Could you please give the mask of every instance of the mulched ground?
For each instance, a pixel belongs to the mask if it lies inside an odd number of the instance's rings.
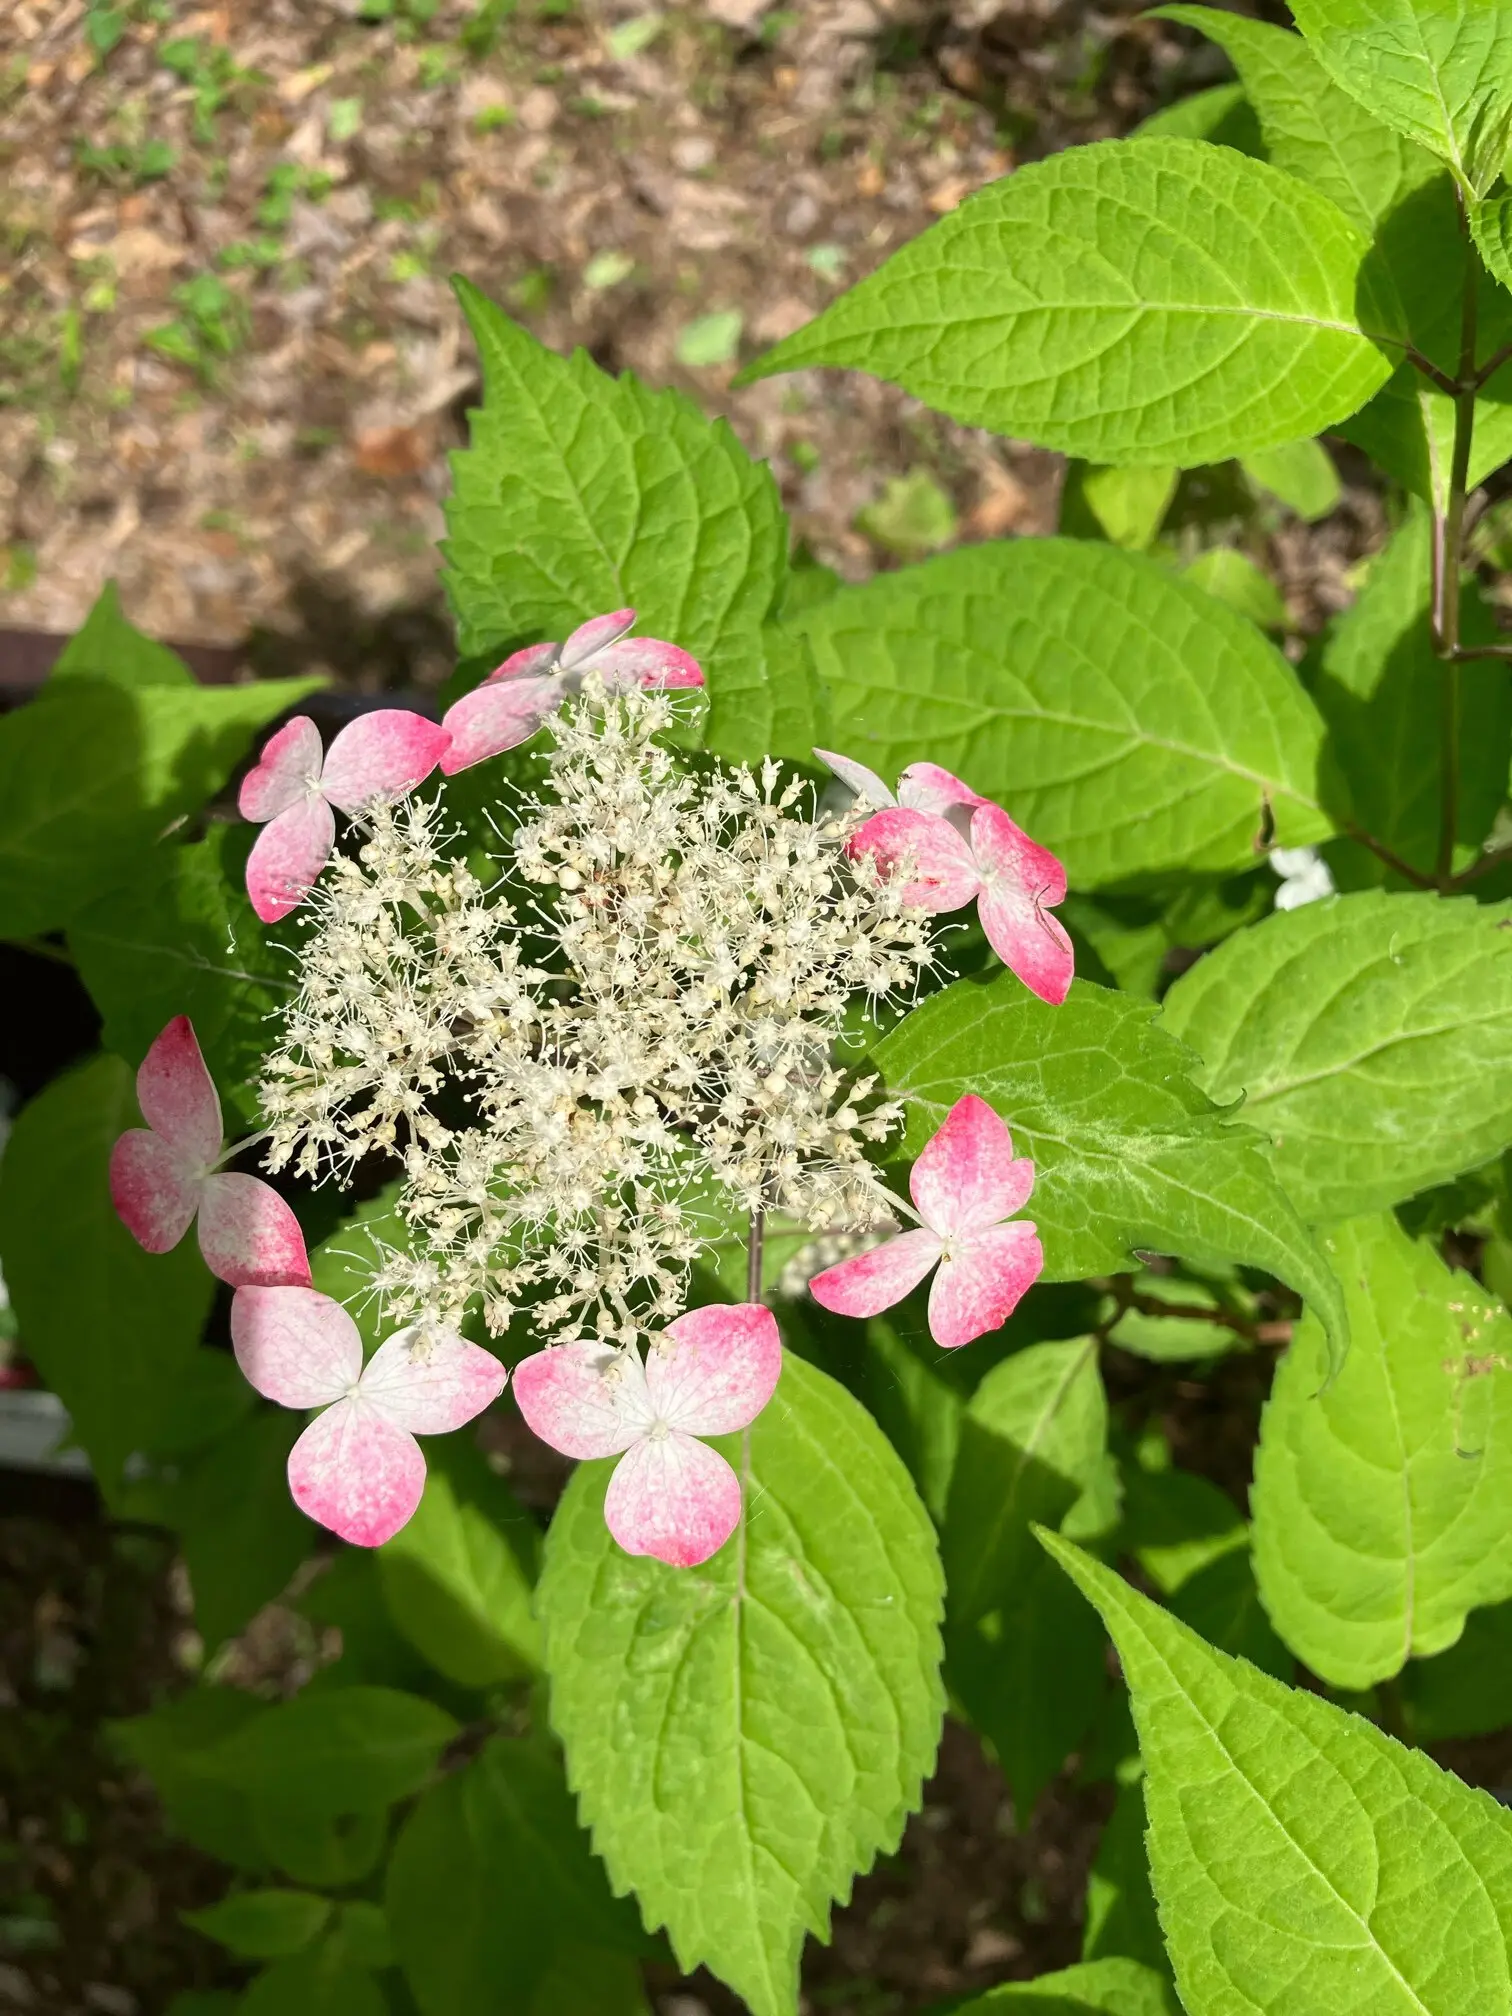
[[[860,378],[804,376],[728,392],[735,364],[790,330],[986,180],[1067,143],[1118,133],[1219,66],[1129,4],[928,4],[928,0],[815,0],[765,11],[758,0],[641,9],[637,0],[524,0],[489,47],[472,0],[365,0],[273,0],[13,0],[0,13],[0,158],[10,259],[0,301],[0,625],[70,630],[112,574],[131,617],[157,636],[232,643],[261,628],[271,656],[324,663],[364,684],[441,676],[449,644],[432,559],[451,448],[477,380],[447,274],[464,271],[557,348],[585,345],[600,363],[690,391],[772,461],[800,537],[849,576],[864,574],[916,540],[1052,529],[1057,459],[945,424],[899,394]],[[915,527],[869,534],[856,523],[905,475],[936,486]]]

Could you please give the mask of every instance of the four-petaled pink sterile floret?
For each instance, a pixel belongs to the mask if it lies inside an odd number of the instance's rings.
[[[301,1285],[311,1280],[305,1244],[293,1211],[270,1185],[251,1175],[218,1172],[224,1144],[221,1106],[189,1018],[181,1015],[171,1020],[150,1047],[136,1077],[137,1097],[148,1128],[128,1130],[115,1141],[110,1160],[110,1187],[115,1210],[129,1231],[148,1252],[164,1253],[177,1245],[197,1215],[200,1248],[214,1275],[234,1285]]]
[[[381,709],[364,715],[340,730],[324,753],[318,729],[308,717],[296,716],[270,738],[240,787],[239,808],[244,818],[264,825],[247,861],[246,886],[254,911],[263,922],[277,922],[294,910],[312,890],[335,844],[334,808],[350,814],[402,797],[432,772],[446,747],[445,729],[406,709]]]
[[[680,648],[662,640],[627,636],[637,617],[634,609],[626,608],[589,619],[561,643],[545,642],[516,651],[448,711],[442,722],[450,740],[440,763],[445,774],[453,774],[526,741],[565,699],[577,693],[591,672],[608,688],[687,688],[704,686],[704,675],[696,660]]]
[[[914,1163],[908,1186],[921,1224],[814,1276],[808,1285],[816,1300],[830,1312],[868,1318],[902,1300],[938,1264],[927,1307],[930,1332],[940,1346],[955,1349],[1001,1326],[1042,1271],[1045,1257],[1033,1222],[1005,1222],[1027,1202],[1034,1183],[1034,1162],[1014,1158],[1008,1126],[983,1099],[969,1094],[958,1100]]]
[[[557,1345],[524,1360],[514,1372],[514,1391],[526,1423],[547,1444],[574,1458],[621,1457],[606,1492],[605,1515],[609,1531],[624,1551],[681,1567],[700,1565],[725,1544],[739,1521],[743,1488],[728,1462],[696,1437],[726,1434],[747,1427],[768,1403],[779,1379],[782,1355],[777,1326],[770,1310],[759,1304],[705,1306],[680,1316],[653,1342],[643,1363],[633,1347],[621,1350],[585,1340]]]
[[[509,1375],[496,1357],[444,1327],[420,1324],[400,1330],[380,1346],[365,1366],[358,1327],[340,1303],[310,1288],[240,1289],[232,1301],[231,1326],[236,1359],[252,1387],[286,1408],[324,1408],[302,1433],[287,1459],[293,1500],[312,1518],[355,1545],[374,1547],[392,1537],[414,1514],[424,1487],[427,1467],[414,1436],[460,1429],[501,1395]]]
[[[851,858],[870,854],[884,873],[908,867],[903,899],[937,914],[957,909],[974,900],[987,939],[1003,963],[1039,997],[1054,1006],[1064,1002],[1074,974],[1074,952],[1064,928],[1048,912],[1066,897],[1065,868],[1049,850],[1036,844],[1002,809],[938,766],[920,762],[903,771],[896,799],[874,772],[846,757],[815,749],[815,753],[866,802],[880,807],[847,842]]]

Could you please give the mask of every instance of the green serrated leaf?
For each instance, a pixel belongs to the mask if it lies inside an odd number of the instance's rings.
[[[332,1938],[306,1953],[276,1962],[258,1974],[237,2005],[238,2016],[389,2016],[389,2002],[369,1971],[351,1962],[338,1940]]]
[[[1202,1057],[1198,1081],[1220,1104],[1245,1097],[1244,1119],[1271,1137],[1275,1171],[1302,1216],[1316,1223],[1382,1209],[1488,1160],[1512,1143],[1512,1076],[1505,1067],[1512,1038],[1512,905],[1482,905],[1432,894],[1359,892],[1278,913],[1224,943],[1171,986],[1162,1008],[1164,1026]]]
[[[1259,123],[1241,85],[1232,83],[1217,85],[1191,95],[1150,115],[1135,130],[1136,137],[1198,140],[1227,147],[1258,159],[1265,159],[1265,149]]]
[[[1199,1474],[1176,1467],[1149,1469],[1136,1462],[1125,1467],[1125,1526],[1121,1540],[1159,1592],[1168,1596],[1180,1590],[1191,1578],[1228,1553],[1245,1550],[1249,1541],[1246,1522],[1231,1498],[1215,1484]]]
[[[459,1732],[455,1719],[431,1702],[386,1688],[357,1686],[302,1693],[235,1731],[206,1756],[204,1763],[224,1784],[314,1815],[374,1811],[418,1791],[429,1779],[442,1750]]]
[[[120,1060],[102,1054],[56,1079],[21,1111],[0,1164],[0,1264],[28,1355],[69,1412],[107,1500],[115,1498],[126,1459],[152,1442],[159,1413],[170,1404],[174,1380],[192,1359],[211,1306],[214,1284],[191,1238],[166,1255],[147,1255],[119,1222],[110,1199],[108,1169],[111,1146],[122,1131],[139,1123],[131,1074]]]
[[[1151,1869],[1182,2005],[1190,2016],[1284,2007],[1287,2016],[1337,2016],[1346,2009],[1385,2016],[1477,2016],[1512,2003],[1512,1817],[1493,1800],[1316,1694],[1291,1689],[1210,1647],[1104,1567],[1048,1531],[1042,1541],[1100,1611],[1111,1634],[1130,1689],[1144,1763]]]
[[[221,1860],[249,1870],[267,1867],[253,1833],[247,1796],[217,1778],[209,1761],[222,1741],[269,1711],[256,1696],[231,1687],[197,1686],[143,1715],[110,1724],[111,1741],[151,1780],[173,1833]]]
[[[69,930],[69,948],[104,1022],[102,1041],[135,1068],[169,1019],[182,1012],[190,1017],[224,1108],[247,1126],[258,1120],[257,1082],[269,1042],[268,1019],[287,1005],[295,984],[295,960],[258,924],[245,893],[243,875],[254,829],[217,824],[203,840],[173,849],[156,875],[146,875],[81,910]]]
[[[540,1667],[540,1634],[530,1609],[539,1535],[534,1522],[474,1444],[458,1436],[433,1442],[428,1453],[428,1473],[421,1503],[407,1525],[378,1551],[379,1570],[386,1603],[397,1628],[445,1676],[467,1687],[482,1688],[527,1675]]]
[[[1072,535],[1099,534],[1125,550],[1144,551],[1153,543],[1174,495],[1180,472],[1174,466],[1100,467],[1073,463],[1068,469],[1061,502],[1061,531]],[[1087,528],[1080,521],[1079,503],[1092,522]]]
[[[787,522],[768,466],[750,459],[725,421],[711,419],[676,391],[649,391],[631,377],[607,377],[581,350],[566,360],[543,347],[465,280],[456,284],[484,366],[484,404],[471,419],[471,446],[454,456],[444,579],[464,654],[487,653],[541,637],[561,637],[588,616],[626,604],[637,608],[641,633],[673,639],[703,663],[711,701],[783,683],[766,665],[758,633],[781,599],[788,541]],[[778,689],[768,703],[780,720],[786,702]]]
[[[920,1005],[875,1048],[875,1060],[892,1090],[910,1101],[905,1151],[915,1154],[958,1098],[970,1090],[991,1102],[1010,1123],[1018,1152],[1035,1159],[1036,1183],[1030,1206],[1045,1249],[1047,1280],[1070,1280],[1127,1269],[1132,1251],[1173,1253],[1200,1266],[1239,1261],[1277,1274],[1317,1307],[1342,1354],[1346,1332],[1339,1286],[1271,1171],[1262,1141],[1218,1112],[1186,1075],[1198,1061],[1171,1040],[1149,1006],[1078,980],[1062,1007],[1048,1008],[1005,972],[986,982],[960,981]]]
[[[1512,297],[1474,260],[1461,229],[1455,188],[1448,173],[1409,192],[1382,224],[1377,250],[1398,291],[1405,327],[1416,350],[1451,379],[1459,372],[1466,259],[1476,264],[1478,355],[1488,359],[1512,339]],[[1447,501],[1455,424],[1455,401],[1415,365],[1403,361],[1380,392],[1356,414],[1341,422],[1337,431],[1363,449],[1391,476],[1442,513]],[[1467,484],[1472,490],[1512,455],[1512,366],[1502,365],[1476,397]]]
[[[1266,492],[1307,522],[1317,522],[1337,508],[1342,498],[1342,486],[1336,467],[1321,441],[1304,440],[1242,458],[1241,466],[1246,477],[1261,491]]]
[[[1502,1],[1424,0],[1293,0],[1292,12],[1317,57],[1337,84],[1376,117],[1447,162],[1468,193],[1482,196],[1502,170],[1512,121],[1512,11]]]
[[[1421,1744],[1491,1734],[1512,1725],[1512,1601],[1469,1614],[1462,1636],[1450,1648],[1432,1658],[1410,1661],[1399,1682],[1405,1721],[1415,1741]]]
[[[1357,600],[1327,638],[1311,691],[1330,728],[1330,755],[1342,772],[1343,790],[1359,826],[1411,865],[1429,873],[1436,865],[1440,834],[1443,689],[1449,673],[1435,651],[1430,612],[1432,527],[1427,510],[1416,506],[1374,563]],[[1457,668],[1461,699],[1456,868],[1475,859],[1507,794],[1509,764],[1512,760],[1512,685],[1502,664],[1469,662]],[[1468,645],[1489,642],[1496,633],[1495,620],[1473,581],[1465,581],[1461,597],[1461,633]]]
[[[130,1490],[127,1504],[134,1513],[171,1528],[178,1536],[193,1596],[196,1628],[211,1651],[246,1626],[259,1609],[279,1596],[311,1551],[315,1530],[289,1497],[286,1459],[303,1423],[297,1415],[260,1406],[219,1437],[172,1468],[171,1474]]]
[[[959,420],[1102,463],[1207,463],[1318,432],[1358,409],[1388,378],[1392,364],[1375,339],[1399,339],[1399,306],[1370,263],[1368,241],[1329,200],[1265,164],[1204,142],[1156,138],[1081,146],[1028,166],[980,191],[747,371],[746,379],[819,364],[863,368]]]
[[[1160,1308],[1143,1309],[1131,1305],[1121,1314],[1108,1335],[1111,1344],[1154,1362],[1179,1362],[1195,1359],[1210,1359],[1232,1351],[1240,1340],[1234,1330],[1217,1320],[1203,1320],[1220,1312],[1211,1286],[1176,1275],[1139,1273],[1131,1283],[1134,1295],[1159,1304]],[[1165,1309],[1189,1309],[1191,1315],[1162,1314]]]
[[[1223,48],[1234,64],[1263,134],[1266,157],[1275,167],[1306,182],[1333,201],[1350,220],[1369,236],[1405,195],[1439,172],[1435,158],[1365,109],[1357,97],[1333,82],[1309,43],[1300,35],[1220,8],[1174,4],[1153,10],[1158,16],[1193,27]]]
[[[1062,1601],[1063,1578],[1043,1571],[1031,1523],[1059,1525],[1094,1480],[1106,1447],[1107,1407],[1093,1338],[1031,1346],[999,1364],[982,1380],[965,1413],[941,1537],[947,1588],[945,1683],[1002,1763],[1022,1823],[1044,1787],[1087,1731],[1106,1686],[1101,1634]]]
[[[1468,207],[1468,215],[1475,244],[1486,267],[1503,288],[1512,290],[1512,198],[1506,195],[1471,203]]]
[[[205,804],[242,758],[256,731],[324,682],[294,679],[221,687],[136,684],[82,674],[47,683],[37,698],[0,719],[0,936],[25,937],[68,925],[89,901],[152,872],[163,834],[179,818]]]
[[[1408,1657],[1441,1653],[1460,1636],[1468,1610],[1512,1597],[1512,1560],[1503,1542],[1512,1508],[1512,1386],[1500,1368],[1512,1362],[1512,1317],[1386,1216],[1336,1225],[1322,1234],[1350,1306],[1352,1350],[1337,1378],[1323,1391],[1326,1368],[1318,1327],[1305,1317],[1280,1367],[1262,1421],[1253,1492],[1256,1574],[1269,1616],[1290,1648],[1329,1684],[1358,1691],[1398,1674]]]
[[[1167,1978],[1133,1960],[1113,1958],[1091,1961],[1030,1980],[1007,1984],[957,2007],[957,2016],[1067,2016],[1179,2016]]]
[[[1105,1826],[1087,1880],[1082,1959],[1089,1961],[1116,1955],[1128,1958],[1169,1979],[1169,1967],[1153,1894],[1145,1845],[1145,1808],[1142,1775],[1136,1770],[1118,1784],[1114,1807]]]
[[[1307,845],[1331,830],[1316,793],[1323,724],[1287,661],[1244,620],[1153,561],[1103,545],[1063,539],[1028,539],[970,547],[842,591],[797,620],[828,690],[832,744],[890,778],[922,757],[955,769],[1064,859],[1073,883],[1082,888],[1129,882],[1158,872],[1219,873],[1252,866],[1267,805],[1283,845]]]
[[[495,1737],[469,1765],[434,1785],[415,1806],[397,1839],[386,1878],[386,1905],[400,1962],[423,2016],[493,2016],[503,2008],[526,2008],[568,1946],[640,1952],[651,1950],[631,1905],[615,1899],[577,1821],[559,1758],[538,1744]]]
[[[1183,577],[1262,629],[1277,630],[1288,627],[1288,608],[1275,585],[1249,557],[1235,549],[1218,547],[1202,553],[1185,568]]]
[[[329,1899],[307,1892],[274,1888],[236,1892],[210,1907],[182,1913],[184,1922],[243,1958],[266,1960],[292,1956],[310,1946],[327,1924],[333,1907]]]
[[[736,1437],[722,1444],[747,1475],[744,1530],[700,1570],[678,1570],[619,1552],[603,1524],[603,1500],[612,1464],[583,1464],[553,1519],[538,1598],[552,1683],[552,1720],[567,1747],[569,1777],[614,1885],[635,1889],[648,1925],[666,1925],[681,1966],[705,1963],[747,2000],[756,2016],[794,2016],[804,1932],[825,1933],[831,1899],[848,1895],[853,1876],[895,1845],[934,1759],[941,1714],[938,1625],[943,1589],[932,1528],[901,1463],[863,1409],[831,1379],[789,1354],[775,1398],[750,1430],[748,1459]]]
[[[50,681],[78,677],[110,680],[126,687],[157,686],[193,686],[193,673],[176,652],[138,631],[123,615],[116,583],[107,581],[78,632],[66,644],[50,670]]]

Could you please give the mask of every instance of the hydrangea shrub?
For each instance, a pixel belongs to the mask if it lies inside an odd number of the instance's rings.
[[[801,1952],[918,1807],[947,1711],[975,1727],[1022,1814],[1072,1761],[1118,1790],[1089,1886],[1081,1962],[971,2003],[1153,2016],[1512,2010],[1512,1818],[1419,1746],[1508,1727],[1512,1240],[1512,650],[1494,619],[1495,497],[1512,379],[1512,33],[1505,8],[1299,0],[1296,33],[1201,6],[1165,10],[1228,51],[1238,83],[984,188],[748,371],[869,370],[948,415],[1070,456],[1064,537],[977,544],[852,585],[794,567],[771,473],[686,400],[548,353],[464,281],[485,393],[454,475],[444,562],[462,661],[435,714],[379,706],[324,742],[294,681],[202,693],[105,598],[36,701],[0,723],[3,928],[74,962],[102,1017],[102,1048],[29,1101],[0,1166],[0,1253],[29,1358],[69,1406],[110,1508],[178,1533],[210,1652],[281,1592],[341,1648],[309,1687],[276,1705],[207,1681],[119,1732],[180,1830],[236,1872],[197,1926],[259,1973],[245,2008],[645,2012],[644,1961],[708,1966],[758,2016],[796,2016]],[[1295,659],[1268,636],[1278,603],[1237,550],[1192,557],[1158,535],[1183,471],[1227,462],[1269,511],[1315,520],[1340,501],[1324,432],[1375,459],[1392,527],[1342,613]],[[1243,1463],[1167,1432],[1172,1410],[1248,1353],[1270,1378],[1245,1518]]]

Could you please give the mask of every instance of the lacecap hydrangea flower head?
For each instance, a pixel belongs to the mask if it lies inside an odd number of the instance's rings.
[[[366,1364],[351,1316],[312,1288],[302,1249],[263,1265],[274,1210],[259,1198],[238,1264],[231,1326],[242,1370],[269,1399],[319,1412],[290,1457],[293,1494],[310,1514],[357,1544],[380,1544],[412,1513],[424,1484],[420,1436],[459,1427],[502,1393],[505,1367],[465,1333],[529,1340],[514,1386],[525,1421],[564,1454],[618,1458],[605,1513],[622,1546],[685,1567],[709,1558],[739,1522],[742,1486],[732,1466],[699,1438],[747,1429],[779,1386],[782,1345],[760,1296],[762,1228],[772,1219],[870,1247],[814,1282],[827,1308],[870,1314],[937,1268],[930,1323],[947,1346],[999,1323],[1040,1269],[1033,1226],[1008,1220],[1027,1198],[1033,1165],[1013,1158],[1003,1122],[979,1101],[953,1114],[916,1167],[912,1206],[888,1192],[872,1157],[901,1127],[902,1105],[850,1061],[855,1011],[910,999],[938,965],[935,914],[975,899],[990,940],[1035,991],[1058,1001],[1069,983],[1069,944],[1048,911],[1065,890],[1058,864],[967,785],[930,765],[913,766],[894,801],[871,772],[827,756],[856,796],[834,813],[773,761],[735,768],[681,754],[667,733],[696,705],[703,670],[674,644],[629,635],[635,612],[621,609],[515,655],[436,724],[381,709],[322,748],[307,720],[277,731],[243,790],[243,810],[265,826],[248,871],[258,916],[287,925],[299,986],[274,1033],[261,1084],[264,1168],[311,1180],[396,1179],[401,1236],[382,1250],[369,1287],[393,1332]],[[218,1174],[219,1117],[206,1074],[192,1127],[151,1078],[142,1095],[149,1133],[118,1152],[122,1217],[153,1250],[179,1236],[195,1206],[217,1226],[239,1177]],[[447,816],[444,779],[535,737],[542,757],[528,792],[499,775],[488,859],[469,849]],[[751,1242],[746,1303],[688,1309],[693,1263],[734,1231]],[[920,1229],[875,1247],[900,1215]],[[338,846],[334,812],[352,821]]]

